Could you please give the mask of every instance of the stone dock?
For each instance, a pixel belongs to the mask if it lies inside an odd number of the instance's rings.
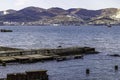
[[[36,71],[27,71],[23,73],[13,73],[7,74],[7,77],[5,78],[1,78],[0,80],[49,80],[48,77],[47,70],[40,70]]]
[[[27,50],[14,48],[4,47],[0,47],[0,65],[5,66],[6,66],[7,63],[15,62],[16,63],[28,63],[40,61],[52,60],[61,61],[65,60],[69,57],[73,57],[73,59],[76,59],[83,58],[84,55],[93,54],[97,54],[98,52],[94,49],[96,48],[86,47],[74,47],[64,48],[48,49],[35,49]],[[39,70],[37,71],[27,71],[23,73],[13,73],[7,74],[7,77],[5,78],[0,78],[0,80],[49,80],[48,73],[47,75],[47,70]]]
[[[91,54],[95,54],[99,53],[94,49],[96,48],[86,47],[74,47],[64,48],[48,49],[35,49],[27,50],[12,48],[4,47],[0,47],[0,61],[1,65],[5,66],[6,63],[14,62],[21,63],[28,63],[40,61],[53,60],[61,61],[66,59],[69,55],[70,58],[70,56],[74,57],[74,59],[82,58],[84,55]]]

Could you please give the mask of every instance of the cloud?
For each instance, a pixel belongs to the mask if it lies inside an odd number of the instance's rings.
[[[24,5],[29,1],[31,0],[16,0],[15,5],[18,6],[22,6]]]

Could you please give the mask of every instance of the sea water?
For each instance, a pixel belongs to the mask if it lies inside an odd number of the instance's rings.
[[[86,55],[83,59],[69,60],[60,62],[52,61],[41,63],[41,62],[29,64],[25,64],[9,65],[5,67],[0,66],[0,77],[2,78],[6,77],[6,74],[10,73],[25,72],[23,71],[38,70],[44,69],[48,70],[49,79],[52,80],[120,80],[120,70],[117,71],[117,73],[114,69],[115,64],[116,65],[120,66],[120,57],[111,57],[107,55],[110,54],[120,54],[120,26],[114,26],[110,28],[109,28],[105,26],[59,26],[55,27],[51,26],[0,26],[0,29],[9,29],[14,31],[12,32],[0,33],[0,46],[4,46],[16,48],[29,49],[49,48],[58,48],[56,47],[60,45],[63,47],[85,46],[97,48],[95,49],[101,53],[97,54],[91,55]],[[88,68],[91,70],[90,75],[86,75],[85,71],[87,67]]]

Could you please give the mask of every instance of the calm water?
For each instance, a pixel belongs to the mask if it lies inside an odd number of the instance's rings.
[[[84,26],[74,27],[76,26],[63,27],[37,26],[29,26],[24,27],[20,26],[16,27],[10,26],[1,26],[0,28],[11,29],[14,31],[11,33],[0,33],[0,44],[1,46],[5,46],[21,48],[29,49],[38,48],[55,48],[60,45],[64,46],[62,47],[81,46],[86,46],[95,47],[97,51],[99,51],[102,53],[95,55],[86,55],[84,59],[72,60],[65,61],[61,62],[52,61],[50,62],[29,64],[15,65],[10,65],[6,67],[4,67],[0,66],[0,77],[6,77],[7,72],[8,73],[19,72],[23,72],[27,70],[32,70],[47,69],[48,71],[49,76],[50,80],[120,80],[120,71],[116,72],[114,70],[114,65],[116,65],[116,64],[120,66],[120,58],[116,58],[107,56],[107,54],[111,54],[116,53],[120,54],[120,26],[115,26],[110,28],[103,26]],[[91,74],[88,76],[85,75],[85,70],[86,68],[90,68],[91,70]]]

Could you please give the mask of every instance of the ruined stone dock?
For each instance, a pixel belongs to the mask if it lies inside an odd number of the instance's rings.
[[[23,73],[13,73],[7,74],[7,77],[5,78],[1,78],[0,80],[48,80],[48,77],[47,70],[40,70],[36,71],[27,71]]]
[[[60,60],[65,59],[66,56],[74,56],[80,58],[80,56],[82,56],[88,54],[94,54],[99,53],[94,49],[96,48],[84,47],[73,47],[65,48],[49,49],[36,49],[28,50],[16,49],[3,47],[1,48],[0,49],[0,63],[3,63],[16,62],[22,63],[27,62],[27,63],[30,62],[43,61],[48,60],[52,60],[56,59]]]

